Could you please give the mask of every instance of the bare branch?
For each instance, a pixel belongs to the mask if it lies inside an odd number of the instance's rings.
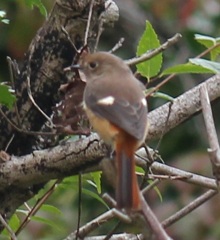
[[[171,239],[167,234],[159,221],[153,212],[144,198],[142,194],[141,195],[142,212],[145,220],[147,222],[151,229],[153,234],[155,235],[156,239],[165,240],[171,240]]]
[[[162,52],[172,45],[176,43],[182,37],[181,34],[178,33],[173,36],[173,37],[169,39],[159,47],[138,57],[132,58],[134,59],[125,60],[125,63],[128,65],[132,65],[140,63],[148,60],[152,58],[158,54]]]
[[[109,52],[112,53],[119,49],[120,48],[121,48],[125,39],[124,38],[120,38],[119,40],[115,45]]]
[[[102,214],[96,218],[89,222],[79,229],[78,233],[78,237],[83,238],[91,232],[116,216],[115,211],[115,209],[112,209]],[[66,240],[75,239],[76,237],[76,232],[77,234],[76,230],[75,232],[70,234],[67,238],[63,239]]]
[[[93,8],[94,2],[94,0],[91,0],[90,5],[88,17],[86,29],[84,39],[84,45],[85,47],[88,43],[88,36],[90,28],[91,21]]]
[[[165,174],[169,176],[177,176],[179,177],[175,180],[180,180],[185,182],[194,184],[198,186],[204,187],[210,189],[217,190],[218,188],[214,179],[206,177],[189,172],[182,170],[157,162],[153,162],[151,166],[151,170],[154,172],[161,174]],[[141,158],[136,157],[136,161],[137,165],[143,167],[143,170],[146,166],[146,161],[145,161]],[[137,154],[143,157],[146,157],[146,154],[144,150],[142,149],[140,149]],[[146,191],[144,190],[143,190],[144,192]]]
[[[147,141],[159,138],[161,134],[166,133],[183,122],[188,119],[201,110],[200,93],[200,89],[202,86],[206,86],[211,101],[212,101],[220,97],[220,75],[215,75],[204,82],[184,93],[178,97],[174,99],[172,104],[171,111],[167,125],[166,125],[167,118],[169,110],[169,102],[156,109],[148,113],[148,117],[150,124],[149,131],[147,137]]]
[[[0,213],[0,221],[2,224],[7,230],[10,234],[11,238],[11,240],[17,240],[17,238],[15,234],[11,228],[2,216]]]
[[[45,182],[51,179],[64,177],[72,174],[76,174],[81,170],[88,171],[93,169],[99,169],[98,162],[108,154],[108,150],[95,134],[89,137],[72,143],[68,142],[64,144],[48,150],[40,151],[36,151],[32,154],[21,157],[12,156],[10,161],[1,164],[0,175],[0,191],[9,186],[13,187],[14,185],[19,191],[19,186],[23,188],[30,185]],[[206,85],[211,100],[217,99],[220,95],[220,75],[216,75],[209,79],[205,82],[182,95],[174,100],[171,111],[170,117],[165,130],[166,132],[178,125],[183,121],[190,117],[201,109],[199,89],[202,85]],[[166,119],[169,109],[169,102],[151,112],[148,115],[150,123],[149,133],[147,138],[148,140],[158,138],[163,131],[167,118]],[[172,172],[173,169],[158,163],[154,163],[151,167],[154,172],[188,177],[192,174],[180,170]],[[216,190],[216,185],[214,180],[205,178],[204,177],[192,175],[189,179],[183,180],[186,181],[202,185]],[[5,207],[3,203],[1,207]],[[4,203],[9,204],[9,201]]]
[[[191,212],[200,206],[208,200],[218,193],[218,191],[212,190],[208,190],[208,191],[193,201],[170,217],[162,222],[162,224],[165,228],[171,225]]]
[[[207,91],[206,86],[202,86],[200,90],[201,100],[203,114],[207,132],[210,148],[209,147],[208,151],[211,161],[213,168],[213,173],[217,180],[218,181],[220,181],[220,149],[217,135],[213,118],[211,107],[209,99],[209,96]]]

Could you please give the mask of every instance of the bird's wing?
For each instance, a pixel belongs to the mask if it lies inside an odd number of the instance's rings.
[[[140,141],[144,137],[147,121],[147,109],[146,105],[141,102],[130,103],[126,100],[122,98],[112,99],[114,98],[108,97],[104,98],[100,100],[94,94],[90,94],[86,96],[85,102],[87,107],[93,111],[97,115],[101,117],[106,119],[115,125],[131,135]]]

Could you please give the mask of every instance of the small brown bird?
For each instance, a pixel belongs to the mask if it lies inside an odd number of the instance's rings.
[[[143,92],[144,86],[135,78],[130,69],[121,59],[109,53],[104,52],[92,53],[94,54],[83,53],[78,63],[78,66],[85,76],[86,80],[86,85],[84,93],[84,107],[91,124],[105,142],[112,145],[116,153],[117,184],[116,189],[116,199],[118,208],[133,209],[140,209],[140,194],[135,171],[135,166],[134,155],[136,150],[143,142],[146,136],[147,130],[147,103]]]

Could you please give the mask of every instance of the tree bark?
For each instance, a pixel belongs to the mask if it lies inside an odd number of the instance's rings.
[[[47,120],[39,110],[34,105],[28,94],[30,92],[35,102],[47,116],[51,115],[53,107],[60,101],[59,90],[60,86],[69,80],[64,68],[70,66],[76,53],[76,52],[63,29],[65,29],[76,48],[82,47],[84,43],[84,39],[91,0],[71,1],[73,0],[57,0],[48,18],[39,30],[30,45],[24,61],[23,66],[19,71],[15,60],[11,62],[13,73],[15,93],[17,99],[15,108],[11,111],[3,107],[1,108],[5,115],[0,115],[0,149],[5,150],[8,144],[7,153],[19,156],[32,153],[38,144],[38,139],[37,135],[33,135],[18,131],[6,120],[5,116],[17,126],[25,131],[40,131]],[[43,177],[43,181],[37,182],[33,181],[27,182],[20,182],[18,178],[12,183],[4,174],[1,170],[2,179],[7,185],[1,187],[0,194],[0,213],[5,218],[9,218],[22,203],[35,195],[48,179]],[[92,44],[92,41],[97,33],[100,14],[105,10],[104,0],[95,0],[94,2],[89,34],[88,35],[88,44]],[[20,164],[21,168],[13,167],[5,171],[12,171],[27,174]],[[41,165],[36,164],[30,167],[30,176],[34,169],[40,169]],[[51,145],[57,144],[57,139],[51,141]],[[26,160],[22,163],[27,164]],[[3,228],[1,224],[0,229]],[[23,160],[17,159],[19,161]]]

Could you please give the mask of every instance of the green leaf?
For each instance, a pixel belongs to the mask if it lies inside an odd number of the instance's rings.
[[[158,187],[156,186],[152,188],[156,191],[156,192],[159,197],[159,198],[162,203],[163,199],[162,196]],[[148,182],[150,185],[153,181],[154,180],[148,180]]]
[[[83,193],[97,200],[103,204],[105,206],[106,206],[107,209],[109,209],[108,205],[103,200],[99,195],[87,189],[83,188],[82,189],[82,193]]]
[[[203,45],[207,48],[213,47],[214,46],[218,44],[219,44],[220,40],[219,38],[215,38],[208,36],[197,34],[195,34],[195,38],[197,41],[198,42]],[[214,61],[216,60],[220,53],[220,46],[216,46],[216,48],[214,48],[214,49],[210,51],[211,60]]]
[[[160,76],[162,76],[172,74],[179,74],[194,73],[198,74],[209,73],[215,73],[211,70],[198,65],[193,64],[189,62],[188,63],[182,64],[177,65],[166,69],[162,72]]]
[[[6,106],[10,109],[12,108],[14,103],[16,99],[16,98],[11,92],[12,90],[8,86],[1,84],[0,87],[0,104],[2,104]]]
[[[135,172],[136,172],[140,174],[145,174],[145,173],[144,169],[138,166],[135,166]]]
[[[0,10],[0,18],[4,18],[6,16],[6,12],[4,10]]]
[[[95,184],[94,186],[96,187],[98,194],[101,194],[101,176],[102,172],[100,171],[96,171],[98,172],[94,172],[90,173],[91,177],[92,177]]]
[[[167,101],[173,102],[174,98],[171,96],[167,94],[157,91],[158,92],[153,93],[152,97],[159,98],[163,99]]]
[[[6,23],[4,24],[9,24],[9,19],[3,18],[6,16],[6,12],[4,10],[0,10],[0,18],[1,22]]]
[[[175,99],[169,95],[165,93],[156,91],[156,93],[155,91],[152,95],[151,93],[151,96],[157,98],[161,98],[167,101],[173,102],[172,101]],[[153,91],[151,90],[156,88],[154,88],[149,88],[145,90],[145,95],[149,94],[147,93],[149,92]]]
[[[48,212],[55,214],[59,214],[59,215],[63,213],[56,207],[48,204],[43,204],[40,209],[40,210]]]
[[[13,214],[13,215],[10,220],[9,223],[9,225],[13,231],[16,231],[18,228],[20,224],[20,220],[17,215],[18,214]]]
[[[148,51],[159,47],[160,45],[157,35],[154,30],[150,22],[146,21],[146,28],[139,42],[137,49],[137,56],[140,56]],[[162,52],[151,59],[145,62],[137,64],[137,70],[141,75],[145,77],[149,80],[152,77],[156,76],[159,72],[161,68],[162,62]]]
[[[65,178],[60,185],[73,185],[78,183],[78,176],[76,175],[77,176],[73,176],[67,177]]]
[[[53,221],[49,219],[43,217],[37,216],[33,216],[32,215],[31,220],[41,223],[46,224],[50,226],[55,229],[60,230],[58,231],[62,231],[62,228],[57,224]]]
[[[12,230],[13,231],[15,232],[18,228],[20,225],[20,220],[17,215],[18,214],[13,214],[9,221],[9,223],[8,223],[10,227]],[[9,234],[7,230],[5,228],[4,231],[1,233],[4,235],[9,236]]]
[[[0,21],[6,24],[9,24],[10,20],[9,22],[9,19],[3,19]]]
[[[208,36],[197,34],[193,35],[195,36],[195,40],[206,47],[207,48],[214,46],[216,43],[216,42],[215,38]]]
[[[212,71],[217,74],[220,73],[220,63],[215,62],[204,59],[201,59],[196,58],[192,59],[189,59],[189,61],[193,64],[198,65],[196,66],[200,66],[206,69],[208,69]]]
[[[46,17],[47,17],[47,11],[41,0],[25,0],[26,5],[32,9],[33,9],[34,6],[36,6],[39,10],[42,15]]]

